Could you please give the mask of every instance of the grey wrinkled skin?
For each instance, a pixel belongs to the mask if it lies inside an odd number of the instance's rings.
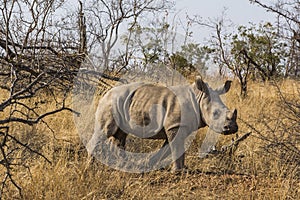
[[[218,133],[227,135],[238,132],[238,126],[236,122],[237,114],[236,108],[232,111],[227,108],[221,100],[220,95],[226,93],[230,89],[231,81],[226,81],[223,87],[215,90],[211,89],[200,77],[196,77],[195,82],[190,85],[177,86],[167,87],[142,83],[134,83],[118,86],[112,89],[103,96],[100,101],[96,113],[95,129],[93,135],[87,145],[87,149],[90,154],[95,155],[95,150],[97,146],[101,145],[99,142],[100,138],[105,138],[112,142],[115,147],[124,150],[127,135],[131,134],[141,138],[150,139],[161,139],[165,140],[163,147],[165,151],[157,151],[161,160],[170,154],[174,172],[184,168],[185,139],[193,132],[203,127],[208,126],[212,130]],[[119,155],[124,159],[124,155]]]

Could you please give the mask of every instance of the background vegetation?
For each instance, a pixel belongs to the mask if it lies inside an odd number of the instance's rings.
[[[176,16],[170,24],[170,15],[173,11],[174,2],[166,0],[128,0],[112,1],[108,0],[79,2],[69,1],[21,1],[11,0],[0,2],[0,177],[0,197],[6,199],[18,198],[31,199],[65,199],[146,198],[163,197],[172,199],[177,197],[198,198],[295,199],[299,198],[300,158],[300,86],[299,82],[300,70],[300,39],[299,0],[277,1],[272,4],[266,4],[261,1],[248,1],[278,15],[276,25],[269,22],[240,26],[235,32],[227,33],[225,15],[214,21],[204,20],[197,16],[187,16],[187,25],[182,25],[186,32],[182,39],[178,41]],[[168,169],[144,174],[130,174],[113,170],[97,162],[89,162],[86,151],[79,138],[72,116],[81,114],[72,106],[72,95],[74,79],[84,85],[96,80],[100,90],[106,90],[118,82],[125,81],[119,78],[130,72],[154,74],[159,73],[162,65],[176,70],[190,80],[199,72],[203,75],[212,76],[208,69],[213,63],[218,67],[218,76],[235,79],[233,89],[226,97],[228,107],[237,107],[239,115],[240,135],[251,130],[251,136],[227,153],[213,155],[203,159],[198,158],[199,143],[205,138],[206,129],[200,130],[188,153],[187,164],[190,169],[189,173],[177,175],[169,173]],[[213,31],[214,35],[206,45],[190,42],[193,36],[190,28],[194,26],[204,26]],[[223,136],[219,141],[217,149],[229,143],[232,138]],[[146,149],[151,149],[158,145],[153,141],[139,145]],[[134,150],[138,147],[133,140],[128,147]],[[79,5],[72,11],[74,3]],[[78,72],[84,76],[78,77]]]

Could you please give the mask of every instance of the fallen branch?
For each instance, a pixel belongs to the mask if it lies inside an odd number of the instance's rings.
[[[221,152],[225,152],[229,150],[229,149],[236,148],[238,147],[239,143],[243,141],[248,137],[249,137],[252,132],[249,132],[245,134],[240,137],[238,137],[238,134],[235,140],[233,138],[231,144],[224,146],[222,146],[221,151]]]
[[[206,157],[208,157],[210,155],[220,155],[229,154],[231,156],[236,150],[240,142],[244,141],[245,139],[249,137],[252,132],[249,132],[239,137],[236,133],[236,139],[232,139],[231,143],[228,145],[223,146],[222,145],[221,150],[217,150],[214,145],[209,152],[205,153],[207,154]]]

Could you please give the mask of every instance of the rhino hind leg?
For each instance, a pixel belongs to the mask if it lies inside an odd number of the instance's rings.
[[[125,150],[125,146],[126,142],[127,134],[120,129],[118,129],[114,135],[109,138],[113,138],[114,142],[115,145],[121,149]]]
[[[108,138],[107,139],[106,143],[108,144],[109,150],[109,156],[112,161],[113,159],[113,163],[117,165],[122,165],[122,164],[125,158],[126,160],[126,155],[124,151],[125,150],[125,146],[127,134],[122,131],[119,128],[116,133]]]

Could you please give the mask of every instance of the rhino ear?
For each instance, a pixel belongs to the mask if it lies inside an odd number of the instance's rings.
[[[208,93],[208,89],[206,84],[202,79],[200,76],[197,76],[195,80],[195,84],[198,90],[199,90],[205,93]]]
[[[224,86],[218,89],[217,90],[217,91],[220,95],[223,94],[227,93],[229,90],[231,86],[232,81],[228,80],[227,80],[224,85]]]

